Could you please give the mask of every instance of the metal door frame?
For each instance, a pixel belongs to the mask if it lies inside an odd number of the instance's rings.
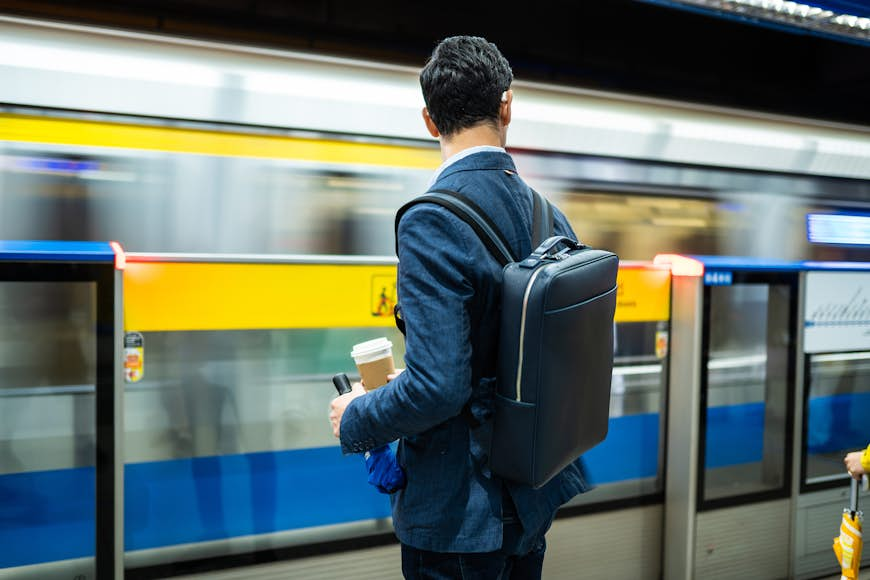
[[[95,574],[101,580],[124,579],[124,530],[123,507],[124,498],[123,415],[123,383],[121,362],[123,354],[123,252],[119,246],[105,244],[105,251],[99,254],[79,255],[64,253],[65,244],[61,242],[45,243],[8,242],[0,244],[0,282],[90,282],[96,284],[96,330],[95,425],[96,440],[95,459]],[[13,251],[9,255],[3,251],[9,245],[17,248],[29,243],[39,250],[30,253]]]

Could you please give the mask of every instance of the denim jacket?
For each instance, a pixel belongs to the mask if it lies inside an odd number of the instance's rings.
[[[406,328],[405,371],[387,386],[353,400],[345,410],[340,427],[342,451],[354,454],[399,439],[398,458],[407,475],[407,487],[392,495],[393,524],[400,542],[419,549],[440,552],[488,552],[501,548],[503,492],[510,494],[524,530],[518,553],[532,549],[548,529],[558,507],[572,497],[588,489],[580,459],[539,489],[499,479],[487,467],[492,428],[500,296],[501,268],[471,228],[447,210],[431,203],[411,207],[402,219],[398,233],[398,295]],[[431,188],[458,191],[472,199],[497,225],[519,258],[531,254],[532,195],[507,153],[485,151],[473,154],[447,167]],[[564,215],[556,209],[555,233],[575,237]],[[473,421],[462,411],[468,402]]]

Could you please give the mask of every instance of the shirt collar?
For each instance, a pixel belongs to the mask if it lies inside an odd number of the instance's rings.
[[[488,145],[481,145],[468,148],[461,151],[451,156],[442,163],[435,172],[428,183],[427,188],[431,188],[446,169],[455,163],[473,154],[484,152],[495,152],[506,153],[505,148]]]

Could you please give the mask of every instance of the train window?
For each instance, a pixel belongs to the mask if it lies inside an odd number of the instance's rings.
[[[0,286],[0,404],[0,511],[0,537],[13,548],[0,550],[0,577],[6,568],[62,561],[57,567],[58,573],[68,572],[70,578],[83,573],[88,577],[93,575],[95,548],[95,485],[96,445],[95,423],[96,345],[96,282],[2,282]]]
[[[389,500],[366,482],[365,466],[360,456],[342,456],[326,419],[326,410],[335,393],[331,378],[338,371],[359,377],[349,353],[355,342],[385,335],[393,342],[396,361],[404,357],[403,340],[394,327],[251,330],[221,330],[144,332],[143,379],[125,386],[126,550],[143,550],[170,544],[185,544],[242,535],[291,531],[312,542],[306,528],[360,521],[360,535],[375,533],[389,515]],[[336,499],[324,486],[325,482],[340,481],[342,491]]]
[[[413,167],[374,166],[262,158],[231,157],[134,150],[83,150],[74,146],[52,145],[45,150],[0,142],[0,226],[6,239],[77,240],[117,239],[129,252],[157,252],[379,255],[394,255],[393,228],[394,211],[410,198],[425,191],[430,170]],[[407,147],[412,155],[418,148]]]
[[[276,157],[239,150],[237,154],[215,155],[185,139],[185,130],[148,127],[161,133],[166,149],[142,150],[134,138],[127,147],[0,141],[0,227],[5,239],[118,240],[129,252],[394,255],[392,218],[398,206],[423,192],[440,159],[431,142],[377,142],[350,137],[327,140],[281,134],[277,141],[290,147]],[[572,156],[558,156],[530,151],[514,153],[520,171],[530,184],[556,202],[585,243],[614,251],[624,260],[648,260],[657,253],[752,255],[786,259],[868,260],[868,248],[810,244],[806,238],[805,214],[838,211],[865,212],[866,192],[852,185],[805,177],[791,177]],[[210,126],[216,138],[248,142],[251,136]]]
[[[807,398],[804,474],[804,486],[828,483],[841,486],[847,476],[842,462],[845,453],[866,447],[868,441],[867,420],[870,415],[870,352],[847,352],[841,353],[811,354],[807,358],[808,393]]]
[[[765,496],[771,492],[783,491],[786,487],[789,443],[789,405],[792,377],[790,347],[792,341],[793,285],[786,283],[743,283],[736,274],[735,285],[707,287],[709,309],[706,342],[706,363],[705,384],[702,393],[703,441],[701,450],[703,462],[701,506],[714,507],[753,495]]]
[[[727,220],[730,214],[719,209],[714,200],[683,197],[672,195],[644,196],[631,193],[599,192],[592,190],[570,188],[568,183],[545,183],[540,190],[550,193],[570,222],[577,235],[584,243],[613,251],[623,260],[648,260],[657,253],[681,252],[701,254],[717,254],[717,237],[722,237],[730,224]]]
[[[666,321],[649,321],[645,322],[620,322],[616,325],[614,366],[611,390],[610,417],[607,439],[583,455],[588,478],[597,486],[594,492],[578,496],[570,502],[570,506],[581,505],[646,496],[662,492],[663,416],[662,411],[665,386],[667,379],[664,362],[667,355],[668,325]]]
[[[235,453],[245,453],[338,445],[322,413],[336,393],[330,379],[336,372],[347,372],[350,377],[359,376],[348,353],[355,342],[385,335],[393,341],[395,358],[402,361],[404,344],[397,330],[390,328],[331,328],[327,329],[297,329],[145,332],[142,380],[126,385],[126,459],[127,463]]]

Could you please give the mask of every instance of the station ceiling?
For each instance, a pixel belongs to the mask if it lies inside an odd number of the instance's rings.
[[[870,44],[797,28],[758,25],[745,19],[723,18],[705,11],[676,9],[661,2],[630,0],[562,0],[521,4],[440,1],[424,3],[417,0],[119,0],[0,0],[0,14],[50,19],[352,57],[356,57],[421,67],[439,39],[456,34],[479,34],[496,43],[512,63],[516,78],[792,116],[813,118],[859,126],[870,132]],[[870,0],[826,0],[806,3],[859,16],[870,16]]]
[[[667,7],[698,12],[705,15],[736,20],[743,24],[780,29],[792,33],[816,35],[843,42],[848,42],[870,46],[870,0],[824,0],[820,2],[813,0],[640,0],[642,1]]]
[[[824,0],[820,1],[811,1],[810,4],[841,13],[854,14],[859,16],[870,17],[870,0]]]

